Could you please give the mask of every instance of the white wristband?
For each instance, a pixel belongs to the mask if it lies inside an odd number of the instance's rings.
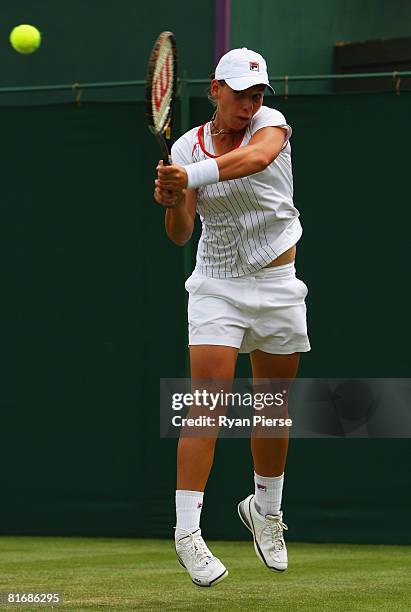
[[[216,183],[219,181],[219,171],[217,163],[214,158],[209,158],[209,159],[183,166],[187,173],[188,179],[187,188],[195,188]]]

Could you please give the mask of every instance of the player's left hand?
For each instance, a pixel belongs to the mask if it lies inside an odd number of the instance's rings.
[[[162,159],[156,169],[158,176],[158,187],[161,189],[174,191],[184,189],[187,187],[188,177],[186,171],[182,166],[175,164],[168,166],[164,166],[162,161]]]

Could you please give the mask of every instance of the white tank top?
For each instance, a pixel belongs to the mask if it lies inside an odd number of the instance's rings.
[[[198,245],[195,271],[203,275],[218,278],[238,277],[257,271],[272,261],[297,242],[303,234],[298,212],[293,203],[293,184],[290,142],[291,130],[282,113],[263,105],[250,122],[240,146],[246,146],[258,129],[270,126],[280,126],[287,129],[287,136],[282,150],[276,159],[263,171],[243,178],[221,182],[197,189],[197,208],[202,224],[202,233]],[[173,162],[182,165],[200,161],[214,155],[210,122],[189,131],[176,141],[171,152]],[[204,147],[198,135],[202,135]]]

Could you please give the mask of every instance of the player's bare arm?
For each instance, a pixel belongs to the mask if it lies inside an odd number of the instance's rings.
[[[286,136],[286,130],[280,127],[264,127],[256,132],[250,140],[249,144],[243,147],[240,147],[221,156],[216,159],[218,167],[220,181],[240,178],[254,174],[263,170],[279,155],[284,145],[284,141]],[[176,190],[186,188],[188,178],[187,173],[183,166],[174,164],[170,166],[163,166],[161,165],[157,167],[158,177],[158,185],[163,189],[169,189]]]
[[[219,173],[220,181],[241,178],[264,170],[267,166],[273,162],[280,153],[284,145],[286,134],[286,130],[279,127],[264,127],[256,132],[250,140],[248,145],[236,149],[219,157],[216,161],[219,169]]]
[[[163,190],[156,186],[154,197],[159,204],[170,206],[166,211],[165,220],[165,227],[167,235],[171,241],[179,246],[183,246],[190,240],[193,231],[196,211],[196,191],[191,189],[171,192]]]

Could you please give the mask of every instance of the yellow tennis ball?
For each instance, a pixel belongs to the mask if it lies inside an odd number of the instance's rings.
[[[41,43],[41,35],[38,29],[33,26],[25,24],[17,26],[11,31],[10,38],[10,42],[13,48],[18,52],[24,54],[30,54],[37,50]]]

